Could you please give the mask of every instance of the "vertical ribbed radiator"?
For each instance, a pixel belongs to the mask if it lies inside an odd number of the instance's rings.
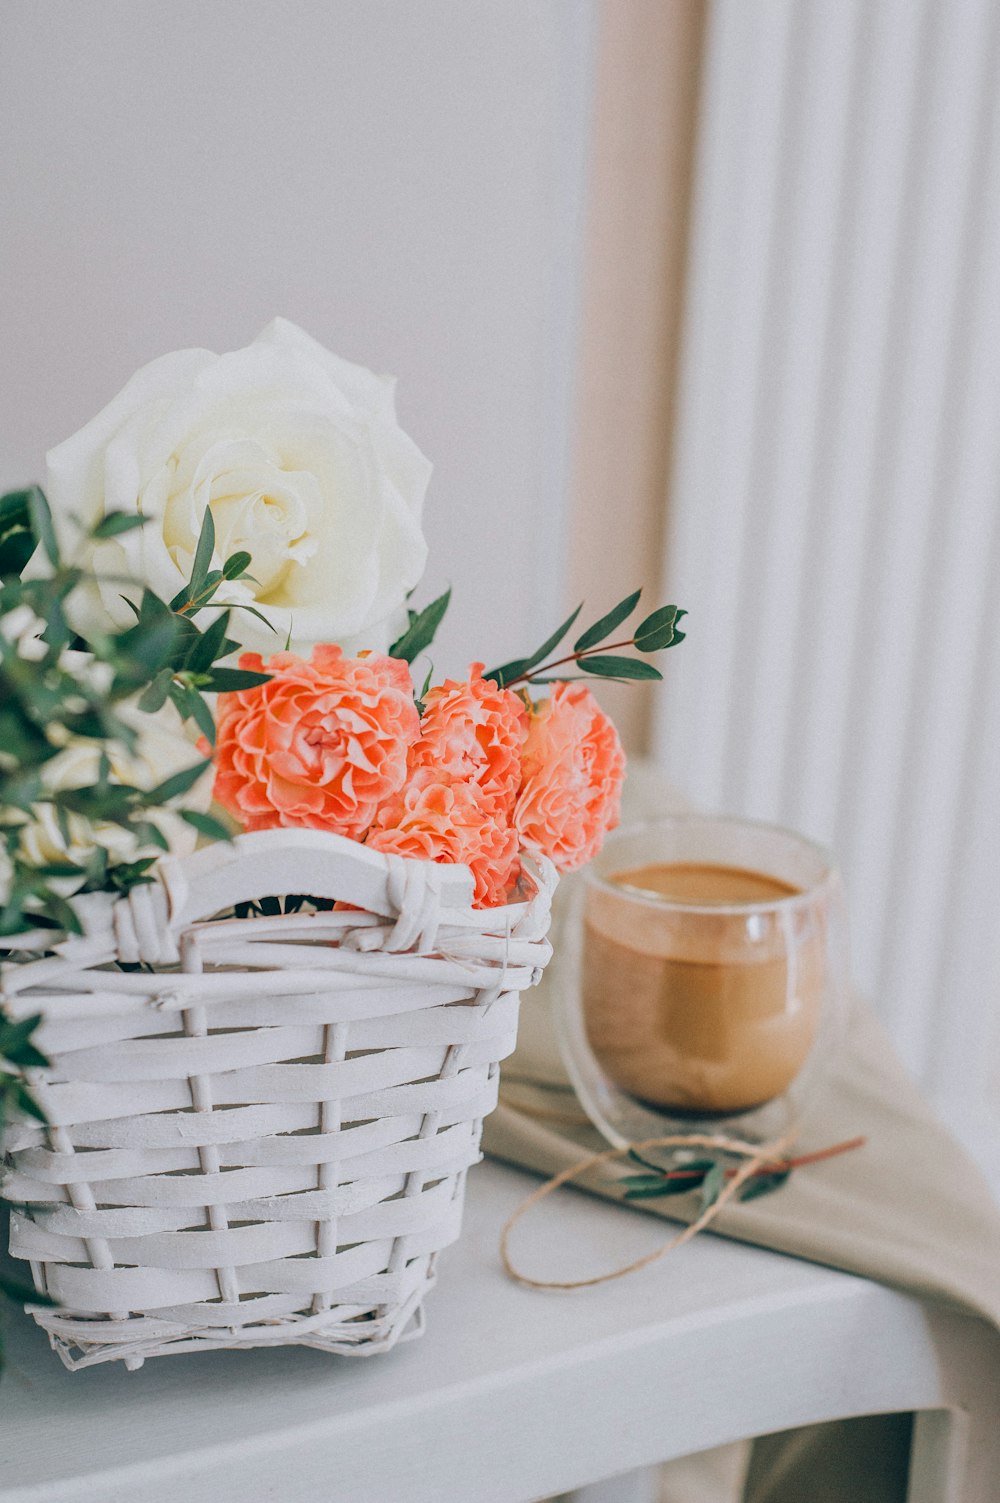
[[[704,804],[795,825],[835,848],[850,888],[855,975],[881,1011],[907,1063],[942,1104],[987,1119],[1000,1077],[1000,305],[1000,5],[982,0],[714,0],[707,48],[666,564],[671,593],[691,609],[690,636],[670,666],[658,708],[655,751],[680,785]]]

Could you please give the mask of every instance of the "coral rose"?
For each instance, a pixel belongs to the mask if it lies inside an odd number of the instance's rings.
[[[521,751],[527,732],[527,710],[518,695],[482,678],[482,662],[471,665],[467,683],[448,681],[430,690],[426,697],[420,738],[411,751],[410,767],[434,769],[445,782],[467,781],[476,783],[488,797],[509,813],[521,782]]]
[[[625,758],[615,727],[585,686],[561,682],[532,715],[523,754],[523,784],[514,812],[514,823],[524,846],[547,854],[560,872],[572,871],[597,855],[606,833],[618,823]]]
[[[476,782],[437,780],[433,771],[426,769],[414,772],[400,800],[380,815],[379,826],[368,838],[367,845],[380,851],[441,863],[465,863],[474,876],[474,907],[483,908],[502,904],[518,872],[518,841],[516,832],[488,794]]]
[[[288,827],[317,828],[360,840],[368,831],[380,806],[404,785],[409,749],[419,735],[420,725],[407,663],[375,654],[346,659],[338,645],[318,645],[308,661],[288,652],[273,655],[265,665],[258,654],[243,654],[239,666],[274,675],[267,684],[219,697],[214,797],[249,830]]]

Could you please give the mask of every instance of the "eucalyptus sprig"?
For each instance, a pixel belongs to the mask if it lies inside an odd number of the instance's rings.
[[[246,553],[233,554],[219,570],[210,568],[215,542],[211,513],[207,513],[189,581],[169,605],[147,590],[129,604],[136,621],[125,628],[94,631],[81,639],[70,623],[72,595],[93,579],[63,556],[43,492],[35,486],[0,498],[0,939],[40,928],[78,932],[81,924],[66,896],[101,889],[122,891],[149,879],[156,852],[169,848],[156,813],[184,798],[209,765],[192,751],[192,764],[150,788],[140,788],[113,773],[118,752],[135,753],[139,739],[132,705],[140,712],[155,713],[169,697],[183,719],[191,719],[212,743],[215,722],[204,693],[245,688],[265,681],[268,675],[216,665],[240,645],[226,635],[231,613],[228,606],[203,630],[192,618],[213,601],[221,582],[243,578],[250,560]],[[23,833],[47,805],[68,850],[72,823],[111,824],[129,833],[137,847],[155,853],[114,865],[99,841],[93,841],[84,857],[37,864],[25,852]],[[69,746],[89,742],[98,754],[96,777],[84,787],[47,787],[46,766]],[[81,536],[81,543],[107,539],[144,524],[141,517],[111,512]],[[180,818],[211,838],[230,839],[229,829],[207,814],[180,809]],[[41,558],[24,574],[37,549]]]
[[[647,655],[675,646],[686,637],[677,624],[688,612],[671,604],[662,607],[643,619],[631,635],[609,644],[607,640],[636,611],[642,591],[637,589],[586,629],[573,643],[572,651],[556,658],[549,656],[559,648],[582,611],[582,602],[537,650],[527,657],[510,661],[483,674],[503,689],[522,684],[544,684],[591,676],[619,682],[662,679],[662,673],[643,657],[621,655],[628,648]],[[556,671],[564,668],[580,668],[580,673]]]
[[[628,1156],[644,1169],[645,1173],[623,1176],[618,1182],[623,1188],[623,1198],[628,1201],[640,1201],[670,1197],[698,1192],[700,1213],[715,1203],[728,1180],[736,1175],[736,1156],[719,1150],[693,1158],[689,1150],[674,1149],[664,1163],[655,1162],[634,1149],[629,1149]],[[858,1137],[816,1151],[761,1164],[738,1189],[737,1199],[748,1201],[781,1188],[787,1181],[793,1170],[823,1161],[864,1146],[866,1139]]]
[[[421,611],[416,613],[411,607],[407,609],[408,622],[406,630],[392,643],[388,650],[389,657],[402,659],[410,664],[431,646],[450,603],[451,591],[450,587]]]
[[[171,652],[155,674],[147,681],[138,705],[141,710],[155,713],[169,697],[183,720],[191,719],[212,746],[215,741],[215,720],[204,693],[233,692],[267,682],[270,675],[252,670],[215,665],[239,649],[240,643],[228,636],[232,609],[243,609],[270,626],[258,608],[241,602],[220,603],[214,599],[222,585],[250,578],[251,553],[239,550],[228,556],[220,567],[212,568],[217,541],[211,509],[206,507],[189,580],[167,605],[148,590],[143,591],[139,607],[127,595],[122,597],[137,616],[137,626],[151,633],[161,629],[173,631]],[[193,618],[208,608],[221,612],[206,629],[199,628]],[[127,519],[141,523],[144,518]]]

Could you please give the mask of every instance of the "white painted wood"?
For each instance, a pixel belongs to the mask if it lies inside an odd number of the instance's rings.
[[[1000,1469],[1000,1338],[984,1325],[845,1274],[707,1235],[634,1278],[569,1296],[531,1293],[505,1279],[496,1253],[501,1222],[536,1182],[530,1175],[487,1163],[471,1171],[464,1238],[443,1256],[425,1339],[363,1363],[298,1348],[180,1355],[131,1376],[115,1366],[71,1376],[53,1361],[42,1332],[25,1319],[10,1318],[0,1457],[0,1503],[177,1503],[234,1503],[286,1495],[292,1477],[297,1503],[525,1503],[738,1438],[814,1421],[898,1409],[964,1409],[969,1415],[969,1461],[954,1503],[986,1503]],[[519,1250],[526,1267],[563,1270],[571,1248],[580,1272],[596,1271],[659,1245],[663,1226],[574,1192],[565,1192],[523,1222]],[[912,1503],[943,1503],[940,1493],[924,1491]],[[921,1466],[932,1466],[924,1440]]]
[[[228,905],[263,896],[268,883],[275,894],[287,894],[308,873],[310,896],[352,902],[379,915],[398,914],[399,905],[390,894],[389,871],[377,852],[344,837],[308,830],[273,830],[238,836],[229,843],[213,843],[183,860],[171,859],[160,862],[160,877],[170,901],[170,919],[178,928],[210,917]],[[440,901],[454,907],[468,907],[472,900],[472,875],[461,865],[440,865],[434,878]],[[413,863],[411,871],[424,870],[424,863]]]
[[[856,974],[889,1025],[899,1052],[956,1122],[960,1112],[1000,1126],[1000,925],[1000,786],[992,766],[1000,725],[995,583],[1000,576],[1000,448],[995,411],[1000,359],[1000,12],[991,0],[888,0],[874,7],[854,0],[763,0],[757,7],[715,0],[709,34],[667,561],[670,594],[691,607],[691,630],[660,694],[655,750],[675,783],[705,805],[790,824],[832,846],[846,873]]]

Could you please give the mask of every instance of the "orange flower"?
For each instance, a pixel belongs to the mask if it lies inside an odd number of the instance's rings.
[[[597,855],[606,833],[618,823],[625,758],[615,727],[585,686],[561,682],[532,715],[523,754],[523,785],[514,810],[514,823],[523,845],[548,855],[561,872],[572,871]]]
[[[476,782],[439,780],[432,769],[418,769],[410,778],[402,796],[379,816],[379,827],[368,837],[367,844],[376,850],[441,863],[463,863],[469,865],[474,877],[474,907],[481,908],[502,904],[518,872],[518,841],[516,832],[490,796]]]
[[[317,645],[308,661],[288,652],[274,654],[266,665],[258,654],[243,654],[240,667],[273,674],[269,683],[219,697],[214,797],[249,830],[309,826],[360,840],[372,824],[379,806],[404,785],[409,747],[418,739],[420,727],[407,664],[378,654],[345,659],[338,645]]]
[[[420,738],[411,751],[410,766],[414,769],[434,769],[442,782],[473,781],[502,808],[510,812],[521,781],[521,751],[527,732],[527,711],[521,698],[511,691],[499,689],[491,680],[482,679],[483,663],[473,663],[467,683],[448,681],[430,690],[426,697]]]

